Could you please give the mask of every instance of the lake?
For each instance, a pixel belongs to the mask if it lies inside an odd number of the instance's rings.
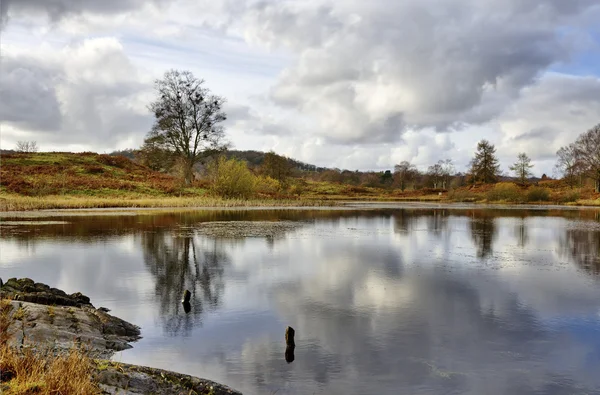
[[[10,277],[29,277],[69,292],[80,291],[91,297],[92,304],[111,308],[112,314],[140,326],[143,338],[132,349],[116,354],[114,360],[172,370],[218,381],[250,394],[600,394],[600,210],[492,209],[466,206],[457,208],[409,205],[369,205],[354,209],[151,211],[92,212],[87,215],[58,214],[2,219],[0,239],[0,275],[5,281]],[[284,332],[288,325],[297,330],[293,363],[286,362]],[[180,301],[185,288],[192,292],[192,306],[185,310]]]

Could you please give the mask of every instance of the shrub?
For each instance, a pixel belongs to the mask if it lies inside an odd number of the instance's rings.
[[[282,185],[279,181],[268,176],[260,176],[256,178],[256,191],[260,193],[272,195],[280,193],[282,189]]]
[[[451,190],[448,194],[448,198],[453,201],[460,202],[474,202],[478,200],[479,199],[478,195],[468,190],[460,189],[458,190]]]
[[[228,198],[249,198],[255,193],[256,187],[256,178],[247,167],[246,163],[232,158],[228,160],[223,157],[220,157],[209,164],[209,173],[213,181],[212,190],[219,195]]]
[[[487,191],[487,199],[490,201],[500,201],[517,202],[521,202],[524,200],[523,196],[519,187],[512,183],[497,183],[492,190]]]
[[[550,199],[550,194],[548,189],[540,187],[532,187],[527,193],[527,201],[530,202],[549,201]]]
[[[308,185],[306,181],[303,179],[297,179],[293,181],[289,187],[289,194],[295,196],[299,196],[306,191]]]
[[[580,193],[577,191],[570,191],[559,197],[558,201],[561,203],[575,202],[580,199]]]

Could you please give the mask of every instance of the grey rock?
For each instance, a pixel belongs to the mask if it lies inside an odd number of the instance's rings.
[[[131,348],[130,342],[134,342],[140,338],[140,329],[136,326],[106,313],[87,306],[81,307],[51,306],[28,302],[12,301],[12,308],[9,313],[10,323],[7,331],[11,336],[9,342],[12,346],[33,348],[38,350],[47,349],[57,352],[67,351],[76,345],[80,345],[89,350],[93,358],[110,358],[114,352]]]
[[[166,395],[177,394],[203,394],[226,395],[241,395],[241,393],[228,387],[215,382],[169,371],[108,361],[97,361],[95,380],[100,386],[104,394],[117,394],[121,395],[146,394]]]

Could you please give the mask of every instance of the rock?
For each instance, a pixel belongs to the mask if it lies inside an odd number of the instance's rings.
[[[3,285],[3,282],[1,277],[0,280],[0,289]]]
[[[82,307],[52,306],[20,301],[12,301],[12,308],[9,314],[10,324],[7,330],[10,336],[9,344],[18,347],[30,347],[40,351],[47,349],[54,352],[66,351],[79,344],[88,350],[93,358],[110,358],[114,352],[131,348],[130,342],[134,342],[140,338],[140,331],[138,327],[111,315],[86,306]]]
[[[9,336],[8,344],[18,349],[27,349],[47,355],[65,353],[76,347],[83,347],[96,365],[94,379],[99,384],[103,394],[144,394],[149,393],[161,395],[174,394],[211,394],[216,395],[241,394],[235,390],[214,382],[190,376],[162,370],[108,361],[115,352],[131,348],[130,342],[140,339],[140,328],[109,314],[106,308],[94,308],[88,297],[78,292],[70,295],[62,291],[26,278],[22,279],[11,278],[0,289],[0,297],[11,299],[11,308],[8,314],[9,325],[6,332]],[[0,383],[0,394],[5,390],[4,384]]]
[[[97,361],[95,380],[100,386],[104,394],[125,394],[129,395],[138,394],[154,394],[159,395],[184,394],[242,395],[237,391],[212,381],[163,370],[108,361]]]
[[[111,311],[111,310],[105,307],[99,307],[98,309],[99,311],[104,312],[106,313]]]
[[[36,283],[32,280],[28,278],[20,278],[22,279],[10,278],[0,289],[0,297],[3,298],[22,301],[47,305],[83,307],[93,307],[88,297],[78,292],[68,296],[64,291],[54,288],[52,288],[45,284],[40,283]]]

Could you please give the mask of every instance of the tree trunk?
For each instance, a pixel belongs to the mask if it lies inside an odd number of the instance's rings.
[[[595,191],[596,193],[600,193],[600,178],[595,180]]]
[[[183,168],[184,184],[189,187],[192,183],[194,175],[193,174],[193,162],[186,160],[183,165],[185,167]]]

